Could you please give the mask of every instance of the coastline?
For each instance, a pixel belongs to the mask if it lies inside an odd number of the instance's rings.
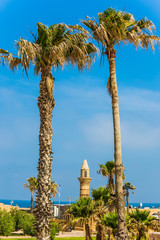
[[[30,201],[28,200],[6,200],[0,199],[0,209],[3,210],[10,211],[11,208],[15,208],[20,209],[25,211],[30,209]],[[142,203],[142,208],[139,209],[142,210],[149,210],[151,213],[151,215],[156,213],[160,213],[160,203]],[[141,204],[139,203],[129,203],[131,204],[129,205],[134,207],[130,208],[130,211],[133,210]],[[61,200],[60,205],[67,205],[69,204],[68,201],[62,201]],[[53,204],[57,205],[59,204],[58,201],[54,201]],[[12,206],[11,204],[12,201]],[[73,201],[72,203],[74,203]],[[35,207],[35,204],[34,205]]]

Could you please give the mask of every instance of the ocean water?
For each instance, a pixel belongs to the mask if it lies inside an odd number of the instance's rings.
[[[31,204],[30,200],[12,200],[4,199],[0,199],[0,203],[2,203],[6,205],[19,206],[21,208],[29,208],[30,206],[30,202]],[[64,205],[69,204],[69,201],[60,201],[60,204]],[[53,204],[59,204],[59,202],[57,201],[53,201]],[[33,206],[35,206],[35,202],[33,202]],[[73,203],[72,201],[71,203]]]
[[[17,206],[16,205],[20,207],[21,208],[26,208],[30,207],[30,200],[12,200],[0,199],[0,202],[5,204],[6,205],[11,205],[11,202],[13,206]],[[160,208],[160,203],[142,203],[142,208],[148,207],[151,208]],[[131,203],[129,204],[133,207],[139,207],[140,205],[140,203]],[[60,204],[65,205],[70,203],[67,201],[62,201],[61,200]],[[58,201],[55,201],[52,203],[57,204],[58,204]],[[34,207],[35,206],[35,202],[33,202]],[[74,203],[73,201],[72,203]]]

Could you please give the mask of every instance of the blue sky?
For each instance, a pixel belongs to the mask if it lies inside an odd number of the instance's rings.
[[[79,183],[77,178],[80,174],[80,170],[83,160],[87,159],[90,168],[91,182],[91,189],[106,184],[106,180],[96,173],[98,164],[113,159],[113,135],[111,101],[106,89],[107,80],[109,76],[107,60],[100,69],[100,60],[98,56],[90,71],[87,70],[80,74],[76,68],[65,69],[54,73],[56,80],[54,93],[56,104],[53,115],[53,149],[54,153],[53,168],[53,177],[61,186],[61,199],[67,201],[69,195],[73,201],[79,197]],[[135,195],[131,196],[131,202],[160,202],[160,193],[159,188],[160,176],[159,172],[160,166],[160,153],[159,149],[160,129],[159,121],[160,117],[160,52],[157,46],[154,54],[149,50],[135,50],[133,46],[121,46],[117,51],[116,65],[120,104],[120,111],[122,138],[122,157],[126,170],[126,181],[132,182],[137,188]],[[29,74],[29,80],[20,71],[13,74],[10,70],[0,66],[0,117],[1,121],[0,128],[0,167],[1,199],[30,199],[29,191],[23,188],[26,178],[37,175],[38,149],[39,115],[37,104],[37,99],[39,92],[39,79],[33,73],[33,68]],[[14,41],[22,37],[31,40],[28,27],[36,33],[36,23],[41,22],[48,25],[55,23],[64,22],[68,24],[76,24],[87,15],[94,16],[110,6],[133,13],[139,19],[145,16],[154,22],[157,28],[157,34],[160,34],[160,4],[158,0],[136,0],[132,1],[124,0],[120,1],[116,0],[101,1],[84,1],[76,2],[72,0],[65,1],[19,0],[0,0],[0,7],[0,47],[15,52]]]

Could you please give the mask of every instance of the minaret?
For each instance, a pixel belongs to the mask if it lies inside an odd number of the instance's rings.
[[[89,177],[89,169],[88,165],[87,160],[84,160],[84,161],[81,168],[81,177],[77,179],[80,181],[80,197],[89,197],[89,189],[90,181],[93,179]]]

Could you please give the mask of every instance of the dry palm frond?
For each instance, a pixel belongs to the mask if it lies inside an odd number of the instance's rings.
[[[124,43],[131,43],[138,47],[138,46],[147,48],[151,46],[152,50],[154,50],[153,43],[158,41],[159,43],[159,38],[153,35],[153,32],[155,29],[153,22],[145,18],[141,19],[140,21],[136,21],[133,16],[132,14],[121,11],[117,11],[111,8],[110,8],[103,12],[104,13],[99,13],[98,18],[98,24],[95,20],[88,17],[84,20],[82,22],[84,25],[88,27],[92,34],[94,39],[99,43],[101,42],[102,45],[106,48],[113,48],[115,44]]]
[[[17,69],[19,65],[26,73],[29,68],[30,64],[32,64],[35,66],[34,70],[37,75],[41,73],[43,68],[47,66],[54,69],[63,68],[66,63],[67,66],[70,62],[73,65],[78,65],[79,70],[84,69],[85,67],[89,68],[93,61],[95,56],[95,54],[98,50],[92,43],[88,43],[89,34],[87,30],[82,27],[78,25],[68,26],[65,24],[55,24],[48,27],[41,23],[37,23],[38,36],[36,39],[34,35],[34,42],[28,41],[22,38],[18,41],[16,41],[16,46],[18,50],[17,56],[11,55],[7,50],[0,49],[0,58],[3,64],[8,64],[12,70]]]
[[[111,57],[111,55],[110,53],[114,51],[115,45],[120,45],[121,43],[125,44],[132,43],[136,48],[141,47],[147,50],[150,46],[153,52],[155,47],[154,48],[155,43],[160,42],[160,38],[153,34],[155,27],[152,21],[151,21],[146,18],[144,18],[138,21],[135,20],[132,14],[121,11],[117,11],[111,8],[109,8],[103,12],[98,14],[98,21],[87,16],[86,20],[82,20],[82,22],[90,31],[93,37],[101,47],[101,62],[104,62],[104,57],[106,54],[109,60]],[[109,94],[112,95],[112,82],[109,76],[107,87]],[[113,57],[115,57],[115,53],[114,55]]]

